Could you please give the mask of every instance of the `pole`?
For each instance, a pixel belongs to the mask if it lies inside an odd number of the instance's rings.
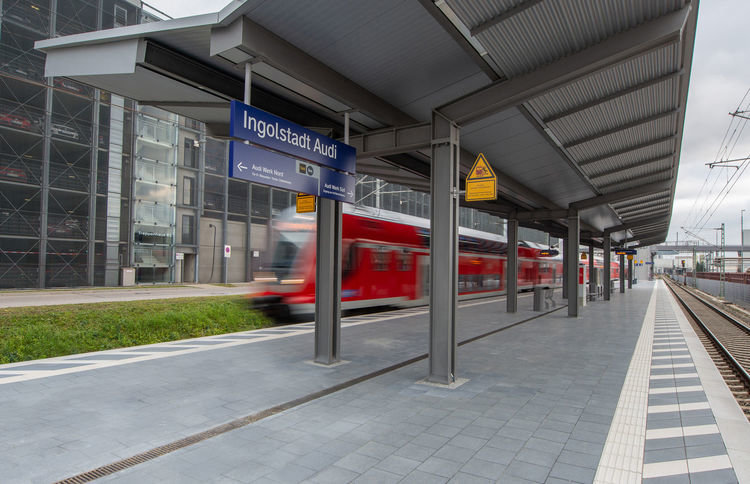
[[[723,299],[725,296],[725,281],[726,277],[725,272],[725,261],[726,257],[725,248],[725,225],[723,222],[721,225],[721,261],[720,286],[720,292],[719,297]]]
[[[744,213],[745,209],[741,209],[741,240],[740,263],[740,273],[744,273]]]

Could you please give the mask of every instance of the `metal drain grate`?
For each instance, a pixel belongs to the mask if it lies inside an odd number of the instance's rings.
[[[271,416],[363,382],[412,364],[427,358],[429,354],[425,353],[385,368],[281,404],[248,416],[242,417],[207,430],[113,463],[102,466],[56,482],[54,484],[80,484],[89,482],[126,469],[222,434],[248,425]],[[530,318],[488,332],[468,339],[458,343],[459,346],[484,338],[561,309],[568,306],[562,306],[546,313],[541,313]]]

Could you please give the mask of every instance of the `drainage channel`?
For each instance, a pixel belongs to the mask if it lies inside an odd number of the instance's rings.
[[[418,362],[427,358],[428,354],[424,353],[414,357],[387,367],[284,403],[269,408],[253,414],[233,420],[229,422],[135,455],[76,475],[56,482],[55,484],[80,484],[92,481],[107,476],[211,438],[248,425],[277,414],[358,384]],[[517,322],[461,341],[456,346],[461,346],[496,334],[555,312],[567,307],[567,304],[554,309]]]

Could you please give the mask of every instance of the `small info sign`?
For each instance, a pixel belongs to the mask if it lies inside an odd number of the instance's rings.
[[[296,199],[296,213],[311,213],[316,211],[316,198],[314,195],[310,195],[302,193],[298,193]]]
[[[466,179],[466,190],[465,199],[467,202],[474,201],[495,200],[497,197],[497,182],[496,175],[487,161],[483,153],[480,153],[476,159],[469,174]]]

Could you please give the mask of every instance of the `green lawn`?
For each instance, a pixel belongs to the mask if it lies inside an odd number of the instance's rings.
[[[273,325],[272,321],[261,314],[251,310],[246,296],[221,296],[217,297],[183,298],[140,301],[12,308],[0,308],[0,364],[169,341],[256,329]]]

